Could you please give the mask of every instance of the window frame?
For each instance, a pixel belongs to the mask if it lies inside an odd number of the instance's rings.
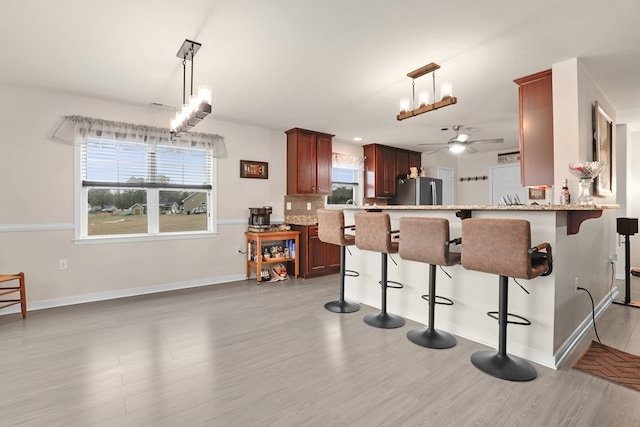
[[[88,227],[89,213],[87,208],[88,204],[88,190],[93,187],[83,186],[82,165],[83,160],[82,149],[83,142],[74,144],[74,241],[79,244],[110,243],[168,240],[198,238],[204,238],[218,235],[217,224],[217,158],[210,155],[211,167],[211,190],[197,190],[207,192],[207,230],[168,232],[159,232],[160,211],[159,206],[159,192],[165,190],[174,190],[176,189],[159,186],[140,188],[147,191],[147,233],[142,234],[92,235],[88,235]]]
[[[354,197],[353,198],[354,205],[362,205],[363,201],[363,192],[362,187],[364,176],[363,171],[356,169],[349,169],[353,171],[355,182],[333,181],[333,171],[334,167],[332,165],[332,180],[331,184],[333,193],[333,186],[336,184],[350,186],[353,188]],[[348,204],[329,204],[329,199],[331,194],[327,196],[327,205],[334,207],[342,207],[351,206]],[[338,169],[348,169],[346,168],[335,168]]]

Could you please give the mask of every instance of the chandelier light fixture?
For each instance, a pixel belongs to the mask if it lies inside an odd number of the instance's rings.
[[[402,98],[400,101],[400,112],[397,116],[397,120],[399,121],[457,103],[457,99],[453,95],[452,83],[448,82],[441,83],[440,91],[440,100],[436,102],[435,70],[441,67],[435,63],[430,63],[407,74],[412,80],[412,98]],[[430,94],[428,90],[419,91],[417,107],[416,104],[415,79],[429,73],[432,73],[434,103],[430,103]]]
[[[196,95],[193,94],[193,80],[194,58],[202,44],[186,39],[177,53],[177,57],[182,58],[183,72],[183,94],[182,109],[176,113],[176,116],[170,120],[170,131],[173,139],[179,137],[182,133],[187,132],[208,115],[212,112],[211,104],[212,96],[211,88],[207,86],[199,86]],[[188,100],[186,97],[186,67],[187,61],[191,61],[190,95]]]

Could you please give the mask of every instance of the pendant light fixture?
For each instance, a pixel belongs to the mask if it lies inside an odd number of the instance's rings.
[[[457,103],[457,99],[453,95],[452,83],[446,82],[441,84],[441,93],[440,100],[436,102],[435,83],[435,71],[441,67],[435,63],[430,63],[407,74],[412,80],[412,99],[406,98],[402,98],[400,102],[400,112],[397,116],[397,120],[399,121]],[[429,104],[429,90],[424,90],[419,93],[418,104],[416,108],[415,83],[415,79],[429,73],[432,73],[433,87],[433,92],[434,102]]]
[[[212,96],[211,88],[207,86],[199,86],[196,95],[193,94],[193,79],[194,57],[202,44],[186,39],[177,53],[177,57],[182,58],[183,72],[183,97],[182,108],[170,122],[170,131],[173,139],[179,137],[182,133],[187,132],[208,115],[212,112],[211,104]],[[190,97],[187,99],[186,95],[186,67],[187,61],[191,61]]]

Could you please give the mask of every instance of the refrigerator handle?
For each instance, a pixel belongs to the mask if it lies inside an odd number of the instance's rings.
[[[431,199],[432,205],[436,205],[437,199],[437,190],[435,181],[431,181],[430,183],[431,189]]]

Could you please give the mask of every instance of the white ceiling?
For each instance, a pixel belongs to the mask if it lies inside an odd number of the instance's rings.
[[[0,82],[42,88],[146,106],[153,102],[176,106],[182,101],[182,64],[176,54],[185,38],[203,44],[195,58],[194,83],[213,87],[213,114],[216,118],[279,130],[301,127],[335,134],[338,140],[349,141],[358,136],[366,143],[374,142],[428,152],[417,143],[443,141],[454,135],[439,129],[457,124],[473,127],[472,139],[505,138],[504,145],[484,148],[499,149],[518,146],[517,87],[512,80],[549,68],[554,64],[578,56],[618,112],[618,122],[636,122],[640,115],[640,2],[636,0],[540,0],[534,1],[478,0],[181,0],[5,0],[0,9],[0,55],[3,59]],[[440,63],[435,82],[452,81],[458,104],[400,122],[396,120],[399,98],[411,96],[411,81],[405,74],[430,62]],[[416,87],[432,85],[429,75],[416,80]]]

